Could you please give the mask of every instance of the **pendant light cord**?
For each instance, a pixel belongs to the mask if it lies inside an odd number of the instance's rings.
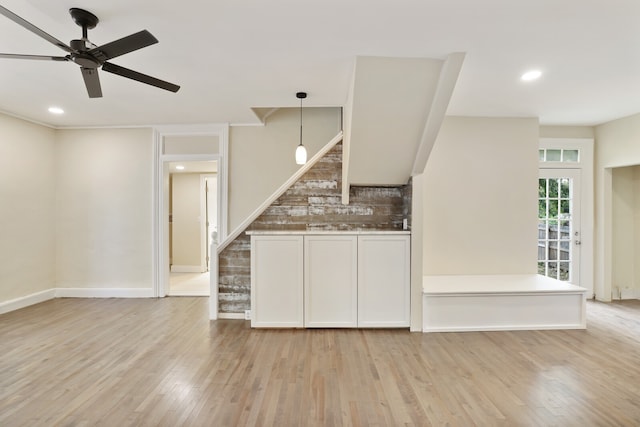
[[[302,145],[302,137],[303,127],[303,123],[302,118],[303,120],[302,111],[302,102],[303,98],[301,96],[300,101],[300,141],[299,145]]]

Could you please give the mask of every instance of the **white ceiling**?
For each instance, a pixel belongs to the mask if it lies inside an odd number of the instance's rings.
[[[593,125],[640,112],[640,0],[537,0],[533,1],[495,0],[243,0],[181,1],[159,0],[0,0],[1,4],[63,42],[80,37],[81,30],[67,14],[70,7],[81,7],[97,15],[101,21],[88,37],[98,46],[146,28],[159,39],[160,43],[114,59],[115,63],[183,86],[176,94],[100,71],[104,98],[88,99],[77,64],[70,63],[0,59],[0,111],[59,127],[82,126],[219,123],[245,124],[259,122],[251,108],[289,107],[300,105],[294,94],[302,89],[309,93],[304,106],[342,106],[346,100],[356,55],[443,58],[451,52],[466,52],[466,59],[448,110],[448,115],[483,116],[537,116],[544,125]],[[0,15],[0,53],[64,55],[63,51]],[[535,66],[545,73],[538,82],[525,84],[519,81],[520,74]],[[63,116],[51,116],[46,110],[54,104],[67,110]]]

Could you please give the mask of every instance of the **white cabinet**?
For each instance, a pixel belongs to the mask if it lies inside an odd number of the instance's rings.
[[[251,308],[252,314],[251,327],[303,327],[303,289],[301,285],[303,281],[303,236],[289,235],[260,235],[251,237]]]
[[[410,323],[410,243],[409,236],[403,235],[366,235],[358,237],[358,327],[408,327]]]
[[[305,327],[357,327],[357,318],[358,297],[357,290],[357,237],[352,235],[343,236],[327,235],[310,235],[304,237],[304,296],[305,304],[304,309]]]
[[[348,233],[281,233],[251,232],[251,327],[409,327],[410,318],[410,236],[406,233],[368,233],[364,234]]]

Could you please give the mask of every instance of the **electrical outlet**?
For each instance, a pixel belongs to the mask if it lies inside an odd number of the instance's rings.
[[[245,310],[244,315],[245,320],[251,320],[251,310]]]

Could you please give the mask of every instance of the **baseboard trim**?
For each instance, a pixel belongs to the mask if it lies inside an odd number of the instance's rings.
[[[173,273],[202,273],[200,265],[172,265],[170,271]]]
[[[153,298],[153,289],[149,288],[55,288],[55,298]]]
[[[177,290],[179,291],[173,290],[169,290],[167,296],[174,296],[181,297],[179,296],[194,297],[209,297],[209,292],[208,290],[204,291],[198,290]]]
[[[218,319],[236,319],[245,320],[244,315],[244,313],[220,313],[219,311],[218,315]]]
[[[632,299],[640,299],[640,289],[633,289],[625,288],[619,290],[619,295],[621,300]]]
[[[0,302],[0,314],[2,314],[17,310],[49,300],[56,298],[56,289],[52,288],[47,290],[35,293],[22,297],[11,300]]]

